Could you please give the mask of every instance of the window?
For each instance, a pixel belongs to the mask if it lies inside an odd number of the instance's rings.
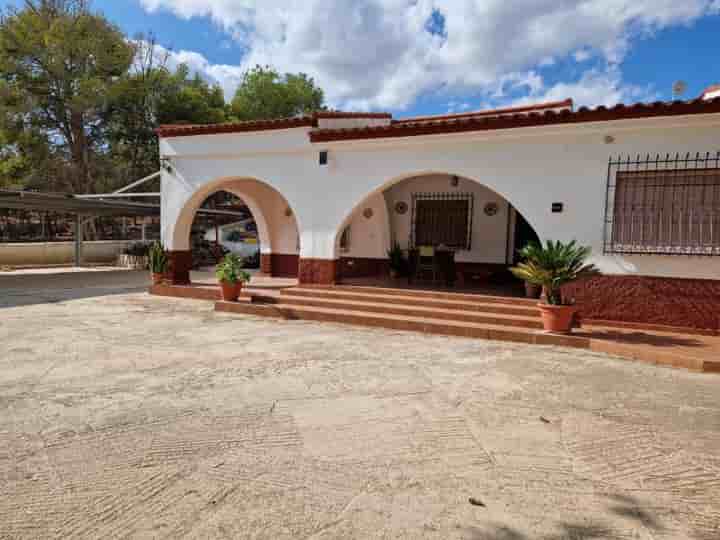
[[[605,252],[616,253],[682,254],[701,255],[720,255],[720,170],[718,162],[720,156],[704,156],[651,159],[611,163],[608,187],[608,201]]]
[[[471,237],[473,198],[472,194],[442,193],[433,193],[429,194],[413,194],[413,222],[411,244],[415,246],[437,246],[442,244],[448,247],[459,249],[471,249]]]

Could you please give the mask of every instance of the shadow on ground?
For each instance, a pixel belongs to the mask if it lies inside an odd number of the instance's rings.
[[[121,271],[112,271],[65,272],[42,274],[26,274],[0,275],[0,309],[5,308],[51,303],[104,296],[125,294],[146,291],[149,285],[148,273],[144,271]]]
[[[485,527],[466,527],[470,540],[584,540],[625,538],[628,531],[610,528],[595,517],[570,521],[563,521],[556,524],[555,531],[551,533],[529,534],[509,525],[493,523],[489,524]],[[624,519],[628,526],[635,529],[638,538],[644,537],[640,531],[647,531],[652,535],[661,533],[666,529],[652,513],[642,508],[642,503],[636,498],[629,495],[620,494],[608,495],[608,510],[610,514]],[[705,540],[709,537],[702,536],[694,536],[698,540]]]

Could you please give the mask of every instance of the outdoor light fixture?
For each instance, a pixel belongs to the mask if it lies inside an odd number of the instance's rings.
[[[611,144],[615,142],[615,138],[611,135],[605,135],[604,140],[605,144]]]
[[[564,208],[564,204],[561,202],[554,202],[551,209],[553,213],[562,213]]]
[[[162,169],[169,173],[173,172],[172,171],[172,164],[169,158],[165,156],[161,156],[160,161],[160,162]]]
[[[459,177],[455,175],[451,177],[451,186],[453,187],[457,187],[459,184]]]
[[[328,151],[324,150],[319,152],[319,165],[322,166],[326,166],[328,163]]]

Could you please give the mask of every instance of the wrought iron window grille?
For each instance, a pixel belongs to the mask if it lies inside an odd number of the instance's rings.
[[[431,245],[436,246],[442,244],[450,248],[465,250],[470,250],[472,246],[472,236],[474,197],[473,193],[451,192],[412,193],[412,208],[409,247],[414,248],[421,245]],[[434,209],[422,208],[424,200],[435,202]],[[433,214],[439,217],[432,218]],[[430,216],[431,222],[427,221]]]
[[[605,254],[643,254],[709,256],[720,256],[720,153],[709,153],[665,154],[610,157],[608,163],[603,244]]]

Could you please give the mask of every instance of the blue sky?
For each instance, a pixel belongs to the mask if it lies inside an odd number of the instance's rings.
[[[686,98],[696,97],[704,87],[720,81],[720,0],[537,0],[531,3],[520,0],[212,0],[95,0],[94,5],[129,35],[152,32],[160,44],[170,50],[174,62],[184,61],[209,79],[221,83],[227,94],[231,94],[244,69],[256,63],[269,63],[284,71],[306,71],[315,77],[324,88],[331,106],[347,109],[389,110],[397,116],[439,113],[573,97],[578,105],[596,105],[670,98],[671,83],[680,78],[688,83]],[[0,0],[0,6],[22,2]]]

